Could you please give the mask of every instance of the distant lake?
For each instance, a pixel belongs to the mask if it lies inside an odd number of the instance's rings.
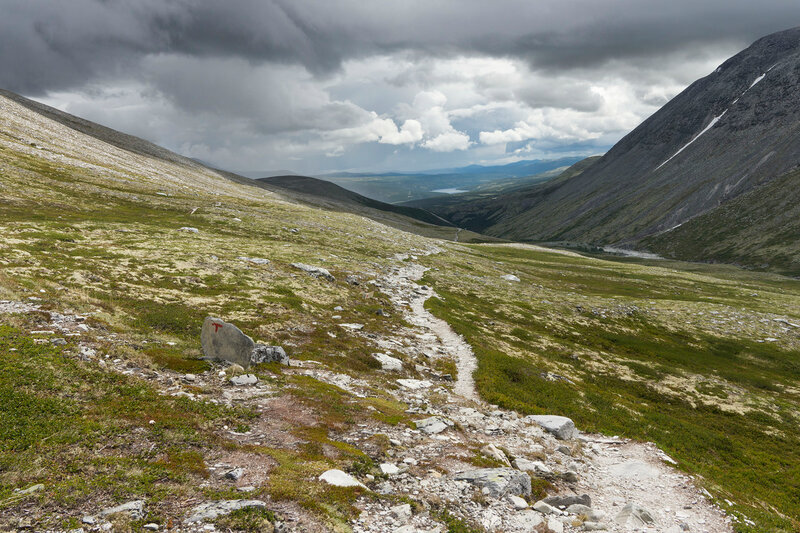
[[[455,188],[443,188],[445,189],[440,189],[434,190],[431,192],[438,193],[451,194],[464,193],[469,191]]]

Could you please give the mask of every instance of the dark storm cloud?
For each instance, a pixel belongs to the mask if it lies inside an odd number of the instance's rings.
[[[197,57],[238,57],[253,62],[276,62],[301,65],[317,75],[337,69],[344,59],[400,50],[414,50],[433,55],[476,54],[522,58],[538,68],[584,67],[626,57],[655,58],[667,52],[731,41],[742,46],[764,34],[800,24],[800,6],[797,2],[736,0],[645,2],[637,0],[584,0],[533,2],[527,0],[481,1],[410,0],[399,2],[264,0],[0,0],[0,86],[29,94],[80,86],[90,81],[118,78],[136,70],[142,57],[157,54],[174,54]]]

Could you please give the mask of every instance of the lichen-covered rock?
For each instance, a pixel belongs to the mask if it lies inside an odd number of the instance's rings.
[[[526,417],[528,421],[535,422],[558,439],[563,440],[568,440],[577,437],[577,431],[573,421],[567,417],[550,415],[531,415]]]
[[[212,520],[220,516],[223,516],[237,510],[256,507],[257,508],[266,508],[266,503],[260,500],[223,500],[212,502],[204,503],[193,508],[189,517],[186,521],[188,523],[195,523],[207,520]]]
[[[239,328],[218,318],[212,317],[206,317],[201,332],[201,343],[203,352],[206,358],[216,360],[226,361],[238,364],[245,368],[249,367],[251,363],[251,357],[255,344],[251,338],[243,333]]]
[[[281,346],[269,346],[258,343],[255,346],[251,354],[251,363],[254,364],[276,362],[285,365],[289,365],[289,357]]]

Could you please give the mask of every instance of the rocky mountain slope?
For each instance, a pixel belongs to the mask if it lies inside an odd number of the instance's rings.
[[[0,529],[46,531],[175,531],[572,532],[592,530],[792,531],[800,478],[799,373],[800,283],[786,278],[725,268],[669,263],[611,262],[537,247],[455,243],[398,230],[357,214],[314,208],[176,156],[105,141],[13,99],[0,97],[0,342]],[[288,354],[288,363],[251,361],[251,365],[206,359],[201,333],[204,322],[233,324],[258,344]]]
[[[550,183],[529,189],[523,194],[512,194],[464,206],[448,206],[437,213],[468,229],[510,239],[542,241],[563,241],[638,246],[647,237],[668,232],[702,214],[713,221],[716,210],[756,189],[762,203],[779,205],[782,195],[798,188],[795,171],[800,161],[800,27],[764,37],[693,84],[617,143],[607,154],[579,176],[556,185]],[[735,240],[729,240],[724,252],[710,241],[727,239],[726,232],[706,234],[709,245],[694,247],[682,238],[686,232],[650,241],[657,249],[688,259],[723,259],[731,257],[750,265],[770,264],[777,247],[765,244],[770,227],[764,217],[752,217],[750,211],[739,214],[728,208],[726,219],[754,234],[737,252]],[[796,273],[800,267],[800,238],[780,245],[781,265]],[[783,179],[784,188],[768,187],[776,179]]]

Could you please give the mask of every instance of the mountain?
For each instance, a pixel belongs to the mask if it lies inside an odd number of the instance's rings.
[[[768,244],[767,232],[774,231],[770,221],[784,213],[753,213],[751,209],[733,210],[725,205],[750,193],[763,206],[780,206],[786,194],[791,195],[800,187],[797,175],[792,173],[800,163],[800,27],[766,36],[725,62],[711,74],[695,82],[632,131],[589,168],[571,179],[535,186],[512,194],[461,206],[448,206],[436,212],[464,228],[506,238],[533,241],[566,241],[634,247],[648,247],[686,260],[735,260],[750,266],[779,264],[788,272],[800,272],[800,238],[783,239],[782,243]],[[691,227],[724,216],[727,226],[703,234],[705,245],[682,241],[690,236],[690,229],[669,234],[700,215],[704,218]],[[730,239],[730,225],[747,228],[748,243],[738,243]],[[784,188],[770,186],[771,181],[783,178]],[[733,250],[725,251],[716,242],[726,241]],[[769,257],[776,253],[782,256],[779,262]]]
[[[501,180],[505,181],[541,175],[559,168],[566,167],[581,159],[577,157],[569,157],[553,160],[526,160],[504,165],[490,166],[472,165],[465,167],[432,170],[412,173],[404,172],[374,173],[352,173],[342,172],[316,176],[367,197],[390,203],[402,203],[432,197],[440,197],[446,195],[451,191],[469,191]]]

